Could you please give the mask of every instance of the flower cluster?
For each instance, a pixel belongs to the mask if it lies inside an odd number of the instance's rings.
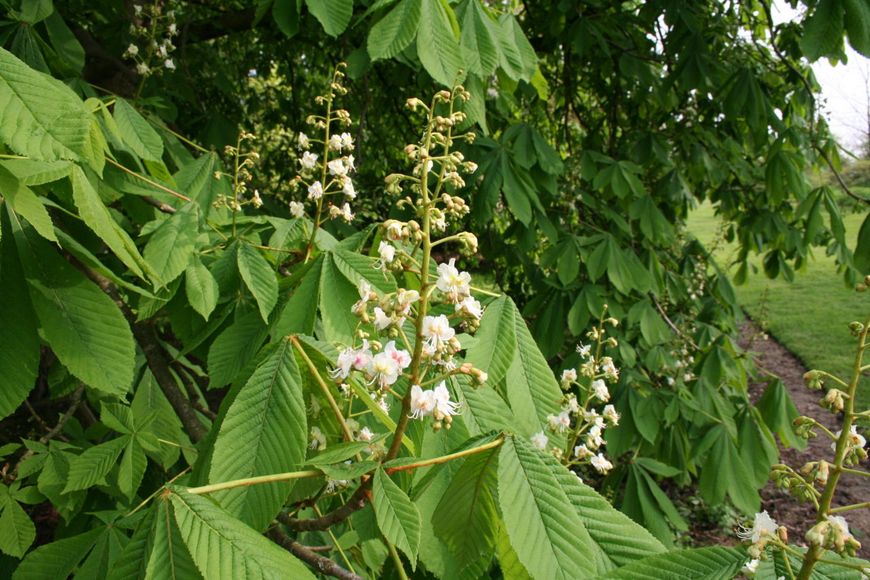
[[[346,130],[352,123],[348,110],[334,108],[337,97],[347,93],[347,89],[342,85],[344,64],[336,66],[328,92],[315,99],[316,103],[326,109],[324,115],[308,115],[306,122],[322,134],[321,138],[310,137],[302,131],[297,136],[299,171],[293,181],[293,186],[303,190],[306,201],[314,205],[315,232],[325,214],[331,219],[341,219],[350,223],[354,218],[350,203],[358,195],[351,175],[356,171],[354,152],[355,144],[352,136],[348,131],[332,132],[337,126]],[[305,202],[291,201],[289,207],[292,217],[300,218],[305,215]],[[311,151],[316,147],[318,152]]]
[[[243,130],[239,135],[236,146],[226,145],[224,152],[231,161],[229,165],[235,168],[233,174],[227,175],[232,181],[232,193],[228,195],[220,194],[212,205],[217,208],[227,208],[234,213],[239,212],[246,205],[251,205],[255,208],[259,208],[263,205],[263,201],[258,190],[250,186],[253,181],[253,170],[260,158],[259,152],[250,148],[248,143],[256,141],[256,136]],[[218,170],[215,174],[215,178],[220,179],[224,174]]]
[[[409,175],[393,174],[387,178],[387,190],[401,192],[406,185],[414,196],[403,197],[402,206],[413,208],[417,215],[407,221],[389,220],[383,224],[375,251],[378,257],[375,265],[388,277],[393,272],[411,273],[420,280],[413,288],[401,287],[392,292],[381,292],[365,279],[358,283],[359,299],[350,309],[359,321],[355,335],[360,344],[344,348],[336,359],[332,377],[350,397],[363,386],[384,412],[388,411],[393,400],[400,399],[406,419],[424,420],[431,417],[433,429],[450,428],[453,416],[462,410],[450,391],[454,384],[452,377],[463,375],[480,385],[487,380],[486,372],[455,360],[463,348],[457,333],[457,325],[470,332],[476,329],[483,314],[483,306],[472,294],[471,275],[458,267],[454,257],[431,267],[433,247],[452,242],[467,251],[476,251],[477,241],[473,234],[463,232],[433,240],[431,233],[446,230],[451,219],[460,217],[469,211],[465,201],[442,190],[446,187],[461,187],[457,171],[472,171],[475,167],[450,150],[455,140],[451,130],[464,118],[462,113],[452,113],[455,100],[468,98],[465,90],[458,86],[452,91],[439,91],[429,107],[415,100],[415,108],[424,108],[428,115],[428,125],[421,145],[410,145],[406,150],[416,162]],[[353,139],[348,133],[329,135],[324,141],[323,158],[311,153],[307,149],[314,140],[302,135],[299,146],[306,150],[299,162],[303,167],[299,181],[308,188],[309,199],[319,200],[329,193],[341,191],[347,198],[355,195],[349,174],[353,169]],[[309,118],[315,125],[327,131],[331,116]],[[331,176],[328,181],[313,180],[319,162],[322,174]],[[343,123],[347,116],[340,113],[330,113]],[[332,85],[335,92],[341,88],[337,82]],[[340,155],[327,161],[325,156]]]
[[[606,336],[608,326],[616,326],[619,322],[611,317],[602,317],[597,327],[586,334],[595,344],[579,344],[576,350],[583,361],[579,368],[564,369],[561,376],[561,387],[566,391],[560,412],[547,416],[547,429],[552,434],[567,435],[567,447],[563,449],[549,445],[550,437],[543,431],[532,436],[532,443],[541,450],[551,452],[570,467],[589,463],[598,473],[605,474],[614,466],[600,450],[605,443],[603,433],[608,426],[617,426],[620,417],[613,404],[609,404],[611,395],[608,384],[619,380],[619,371],[611,357],[602,355],[606,346],[617,346],[616,338]],[[595,407],[601,404],[605,405],[600,412]]]
[[[782,536],[786,535],[785,528],[778,526],[776,522],[771,518],[766,510],[759,513],[755,514],[752,527],[747,528],[743,527],[737,533],[738,537],[743,540],[751,542],[748,552],[752,558],[757,559],[761,557],[767,544],[771,542],[778,542]]]
[[[123,57],[135,63],[137,73],[144,78],[161,70],[172,71],[177,68],[171,55],[176,48],[172,40],[179,33],[174,10],[165,10],[166,4],[159,2],[142,4],[133,4],[132,22],[129,31],[133,39],[124,52]]]

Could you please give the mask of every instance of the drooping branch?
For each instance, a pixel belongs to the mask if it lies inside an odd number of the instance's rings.
[[[306,562],[322,574],[335,577],[344,580],[362,580],[362,577],[341,567],[334,561],[318,554],[312,549],[294,540],[285,534],[278,527],[272,527],[267,532],[268,537],[300,559]]]

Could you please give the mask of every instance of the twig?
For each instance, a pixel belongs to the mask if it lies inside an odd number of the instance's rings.
[[[177,210],[173,207],[165,203],[155,199],[149,196],[142,196],[143,201],[155,207],[163,213],[174,214]]]
[[[343,568],[334,561],[316,553],[314,549],[299,543],[288,536],[277,527],[272,527],[267,531],[267,536],[279,545],[287,550],[316,569],[319,573],[345,580],[363,580],[362,577]]]
[[[164,192],[184,201],[190,202],[192,199],[184,195],[158,183],[130,169],[108,157],[106,157],[106,161],[125,172]]]
[[[325,530],[333,525],[345,520],[351,515],[366,506],[368,499],[368,489],[371,482],[371,478],[361,485],[346,503],[338,508],[318,518],[304,519],[295,519],[284,513],[279,514],[277,519],[282,523],[292,529],[298,531],[320,531]]]
[[[658,311],[670,328],[679,336],[685,340],[696,350],[700,350],[700,347],[693,341],[691,337],[683,333],[672,321],[667,315],[662,307],[654,297],[650,295],[652,301]]]

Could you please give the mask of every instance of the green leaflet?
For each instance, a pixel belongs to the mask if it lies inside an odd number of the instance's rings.
[[[513,305],[509,298],[502,296],[487,305],[478,330],[475,335],[476,341],[472,347],[468,349],[466,359],[476,367],[488,373],[488,381],[492,384],[499,384],[505,376],[513,360],[516,347],[515,315]]]
[[[544,461],[544,455],[522,439],[510,438],[501,447],[498,459],[498,500],[506,533],[519,560],[533,578],[562,578],[593,577],[595,570],[593,545],[578,514],[573,508],[559,481]]]
[[[373,503],[379,528],[388,541],[392,543],[407,555],[415,569],[420,545],[421,533],[421,516],[417,507],[408,497],[405,493],[382,469],[378,469],[375,473],[373,485]]]
[[[843,7],[840,0],[820,0],[811,14],[805,20],[801,47],[806,57],[812,62],[823,56],[830,55],[835,55],[841,50],[844,21]]]
[[[194,258],[185,271],[185,292],[190,304],[206,321],[216,307],[220,292],[218,284],[214,277],[198,258]]]
[[[707,548],[679,550],[649,557],[627,565],[604,576],[605,579],[634,580],[646,580],[650,578],[665,578],[676,580],[695,580],[699,578],[710,580],[731,580],[749,559],[744,550],[739,548],[707,547]]]
[[[334,255],[328,254],[324,260],[320,281],[320,312],[327,338],[332,341],[347,344],[352,344],[357,322],[355,318],[347,316],[353,305],[360,298],[356,286],[343,275],[336,264]]]
[[[70,576],[76,566],[92,548],[104,531],[103,527],[41,546],[27,555],[12,575],[13,580],[54,580]]]
[[[258,250],[247,244],[242,244],[238,247],[237,260],[240,275],[255,299],[264,322],[268,323],[269,315],[277,302],[278,292],[278,286],[274,270]]]
[[[385,16],[372,27],[368,35],[367,48],[372,60],[392,58],[401,53],[414,39],[417,33],[421,15],[422,0],[401,0]]]
[[[70,464],[67,482],[63,492],[67,492],[86,489],[100,482],[111,471],[122,451],[131,440],[131,436],[125,435],[105,443],[88,448],[80,455],[74,458]]]
[[[301,281],[288,300],[274,325],[273,336],[285,336],[289,334],[313,334],[320,295],[320,282],[325,258],[321,254],[307,266]]]
[[[0,239],[0,304],[4,305],[3,322],[0,326],[0,377],[3,377],[3,386],[0,390],[0,420],[13,412],[28,395],[35,384],[39,366],[40,352],[40,343],[37,331],[37,321],[27,292],[27,288],[12,237],[7,235]],[[3,218],[3,227],[7,226],[9,222]]]
[[[353,13],[353,0],[304,0],[309,10],[321,24],[325,32],[332,37],[336,37],[346,29],[349,23]]]
[[[146,563],[145,578],[149,580],[158,580],[162,579],[175,580],[195,579],[201,577],[184,542],[168,501],[159,500],[154,507],[156,514],[153,523],[153,530],[149,538],[150,548],[150,555],[146,554]]]
[[[305,402],[303,396],[301,380],[291,341],[285,338],[270,356],[260,364],[232,402],[222,423],[214,447],[209,481],[213,483],[261,475],[291,471],[304,463],[308,436]],[[225,510],[258,530],[264,529],[281,509],[292,487],[292,481],[248,487],[242,487],[214,494],[215,498]]]
[[[451,87],[455,83],[461,80],[460,73],[464,66],[462,55],[451,21],[456,19],[452,9],[447,3],[440,0],[422,0],[422,8],[420,22],[417,37],[417,53],[425,69],[434,80],[445,86]]]
[[[165,287],[183,273],[190,264],[194,254],[199,230],[199,218],[198,205],[188,204],[160,224],[152,234],[144,250],[144,257],[147,263],[151,265],[157,278],[156,282]]]
[[[36,529],[30,518],[15,499],[10,497],[5,500],[5,507],[0,507],[3,511],[0,515],[0,551],[16,558],[22,558],[36,537]]]
[[[699,482],[699,491],[706,501],[715,504],[723,501],[726,493],[729,495],[734,505],[747,514],[757,512],[760,504],[760,498],[752,477],[724,426],[715,426],[703,439],[713,441],[703,465]]]
[[[460,42],[464,59],[468,67],[469,72],[485,77],[494,73],[499,64],[498,25],[485,11],[481,3],[476,0],[469,0],[465,5],[465,9],[462,19],[461,35]]]
[[[163,142],[156,130],[125,100],[118,97],[115,102],[113,116],[125,144],[138,156],[146,160],[159,161],[163,153]]]
[[[32,69],[5,49],[0,49],[0,138],[15,152],[38,160],[53,161],[60,159],[79,160],[88,142],[91,116],[75,93],[61,82]]]
[[[210,376],[210,388],[219,388],[232,382],[245,366],[252,359],[259,349],[267,335],[268,331],[257,312],[253,311],[239,312],[237,308],[236,319],[219,334],[212,343],[208,353],[207,364]]]
[[[219,578],[231,578],[235,580],[296,578],[313,580],[314,576],[301,562],[254,530],[229,515],[207,498],[190,494],[181,488],[174,488],[170,497],[175,518],[182,537],[197,568],[206,579]]]
[[[460,570],[475,565],[483,558],[488,565],[495,547],[498,529],[497,484],[497,469],[498,449],[470,456],[458,470],[453,477],[433,515],[433,525],[436,535],[441,538],[450,549],[450,555]]]
[[[27,220],[42,237],[54,242],[58,242],[54,229],[54,225],[48,212],[41,200],[35,193],[4,168],[0,168],[0,195],[7,198],[13,210]]]
[[[13,234],[29,286],[31,299],[45,338],[63,364],[76,376],[89,385],[109,395],[120,396],[128,390],[133,379],[134,353],[133,336],[123,315],[111,299],[63,259],[28,227],[21,224],[15,216],[11,215]]]
[[[139,277],[144,279],[144,270],[149,269],[129,235],[115,221],[102,201],[96,190],[81,169],[77,166],[72,166],[69,178],[72,185],[73,197],[82,219],[129,269]]]

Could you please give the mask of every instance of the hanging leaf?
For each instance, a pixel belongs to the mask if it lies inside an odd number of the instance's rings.
[[[190,304],[206,321],[216,307],[220,292],[218,284],[214,277],[198,258],[194,258],[185,271],[185,292]]]
[[[422,0],[422,6],[420,22],[417,37],[417,53],[424,68],[435,81],[445,86],[452,87],[454,83],[460,81],[460,71],[465,67],[459,44],[453,30],[451,22],[456,17],[452,15],[452,9],[447,3],[440,0]]]
[[[373,485],[373,503],[378,525],[385,538],[407,555],[415,569],[421,536],[421,517],[418,508],[408,497],[405,493],[382,469],[378,469],[375,473]]]
[[[116,97],[113,117],[125,144],[138,156],[145,160],[158,161],[163,157],[163,142],[159,135],[156,131],[141,114],[126,101],[120,97]]]
[[[516,347],[516,331],[515,314],[509,298],[502,296],[487,305],[479,327],[474,345],[467,350],[466,361],[472,363],[475,367],[487,372],[489,384],[497,384],[502,381],[513,360]]]
[[[353,13],[353,0],[305,0],[307,6],[309,10],[321,24],[328,35],[336,37],[346,29],[349,23]]]
[[[258,304],[259,310],[264,322],[268,323],[269,315],[277,302],[278,292],[278,286],[275,272],[266,260],[258,251],[248,244],[241,244],[238,248],[237,257],[239,272],[243,280]]]
[[[188,204],[160,224],[152,234],[144,250],[144,259],[151,265],[160,284],[165,287],[183,273],[190,264],[194,254],[199,228],[199,216],[198,207],[193,204]]]
[[[368,35],[367,48],[372,60],[392,58],[401,53],[414,39],[417,33],[421,15],[421,8],[423,0],[401,0],[379,21],[372,27]]]

